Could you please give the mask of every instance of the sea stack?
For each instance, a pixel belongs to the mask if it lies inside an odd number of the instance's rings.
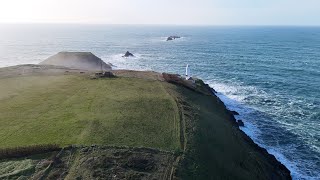
[[[175,39],[182,38],[179,36],[169,36],[167,39],[167,41],[170,41]]]
[[[126,54],[121,57],[134,57],[134,55],[128,51],[125,53]]]
[[[65,66],[63,67],[78,69],[92,71],[100,71],[98,70],[108,71],[112,69],[110,65],[107,64],[102,60],[101,59],[90,52],[60,52],[57,54],[52,56],[40,63],[38,63],[42,65],[46,65]]]

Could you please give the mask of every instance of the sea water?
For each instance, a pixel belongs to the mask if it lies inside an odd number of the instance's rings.
[[[124,69],[147,70],[184,74],[185,66],[189,64],[192,75],[203,79],[218,92],[217,95],[225,102],[229,109],[236,110],[241,114],[236,119],[242,119],[246,125],[242,129],[257,143],[266,149],[289,168],[294,179],[320,179],[320,27],[224,27],[153,26],[101,25],[9,25],[1,24],[0,29],[0,67],[22,64],[38,63],[50,56],[60,51],[90,51],[100,57],[105,61],[113,64],[115,68]],[[135,58],[125,58],[121,57],[127,50],[135,54]],[[171,35],[177,35],[183,37],[172,41],[166,41],[166,37]]]

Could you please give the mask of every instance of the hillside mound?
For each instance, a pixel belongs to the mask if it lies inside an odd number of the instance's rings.
[[[98,57],[93,54],[90,52],[59,52],[59,53],[50,57],[44,61],[39,64],[46,65],[64,66],[65,67],[79,69],[93,71],[106,70],[111,70],[111,66],[107,64]]]

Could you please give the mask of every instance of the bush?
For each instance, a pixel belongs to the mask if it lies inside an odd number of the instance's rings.
[[[55,144],[49,144],[47,145],[35,145],[31,146],[21,147],[10,148],[0,149],[0,159],[14,158],[18,158],[32,155],[44,153],[60,150],[62,149],[57,145]]]

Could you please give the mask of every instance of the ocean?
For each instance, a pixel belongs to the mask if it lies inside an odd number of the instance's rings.
[[[118,69],[149,70],[184,74],[185,66],[189,63],[191,75],[201,78],[218,92],[217,94],[225,103],[229,109],[238,111],[241,115],[236,119],[242,119],[246,125],[242,130],[248,134],[256,143],[265,148],[289,169],[294,179],[320,179],[320,27],[277,27],[267,26],[263,27],[215,26],[210,27],[174,26],[113,25],[40,25],[32,24],[17,25],[1,24],[0,29],[0,67],[24,64],[38,63],[50,56],[60,51],[89,51],[100,57],[106,62],[110,62]],[[135,54],[135,58],[125,58],[121,57],[127,50]],[[178,35],[182,38],[167,42],[166,38],[171,35]]]

